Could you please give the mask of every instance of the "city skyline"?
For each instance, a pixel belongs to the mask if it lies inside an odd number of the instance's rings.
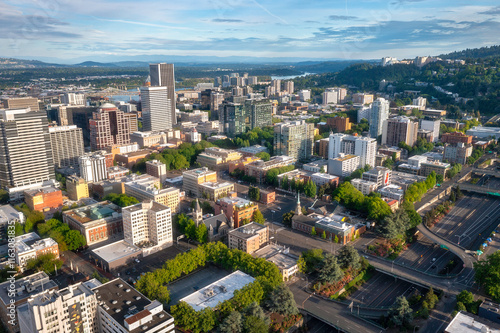
[[[367,0],[358,2],[328,1],[301,2],[294,0],[276,2],[255,0],[247,2],[215,0],[206,2],[190,0],[179,3],[150,1],[142,2],[123,1],[49,2],[41,4],[25,0],[14,3],[0,0],[0,34],[4,47],[1,56],[47,60],[59,60],[63,63],[77,62],[81,60],[108,61],[134,55],[154,56],[161,55],[183,56],[252,57],[318,59],[372,59],[388,56],[413,58],[418,55],[436,55],[462,49],[493,45],[496,40],[495,35],[500,27],[500,8],[495,1],[483,0],[470,5],[466,2],[441,1],[437,3],[424,0],[395,0],[387,1]]]

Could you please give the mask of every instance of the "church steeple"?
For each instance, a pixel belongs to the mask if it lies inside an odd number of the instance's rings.
[[[300,201],[300,192],[297,192],[297,204],[296,206],[295,215],[302,215],[302,211]]]
[[[196,199],[196,203],[194,213],[194,217],[196,226],[199,226],[203,219],[202,214],[203,216],[202,210],[200,206],[199,201],[200,200]]]

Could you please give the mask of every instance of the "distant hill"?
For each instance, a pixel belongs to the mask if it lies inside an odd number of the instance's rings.
[[[0,69],[30,68],[34,68],[61,67],[68,67],[65,65],[56,64],[50,63],[46,63],[41,61],[35,60],[28,60],[9,58],[1,58],[0,56]]]
[[[74,67],[105,67],[107,68],[112,67],[116,67],[118,66],[112,63],[103,63],[91,61],[87,61],[77,64],[71,66]]]
[[[494,46],[484,47],[453,52],[448,54],[445,54],[438,56],[444,59],[460,59],[464,60],[468,58],[486,58],[500,56],[500,45],[496,45]]]

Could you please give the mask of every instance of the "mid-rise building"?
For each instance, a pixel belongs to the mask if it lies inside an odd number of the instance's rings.
[[[299,93],[299,97],[300,101],[305,102],[311,99],[311,90],[307,89],[303,90],[300,90]]]
[[[34,232],[29,233],[15,237],[14,241],[15,245],[14,249],[15,255],[15,262],[20,268],[22,272],[27,264],[29,260],[35,259],[40,256],[51,253],[55,255],[55,258],[59,258],[59,248],[57,243],[51,238],[40,239],[40,237]]]
[[[203,183],[210,182],[217,182],[217,173],[205,167],[196,169],[183,172],[183,189],[186,193],[186,195],[192,195],[196,197],[200,197],[201,195],[199,185]]]
[[[359,123],[364,119],[370,122],[371,114],[371,107],[364,106],[357,110],[357,122]]]
[[[369,193],[374,192],[377,190],[378,186],[376,182],[366,180],[362,179],[353,179],[352,178],[351,183],[358,191],[362,192],[365,196],[371,194]]]
[[[279,269],[284,281],[288,281],[299,271],[297,262],[297,258],[289,253],[289,248],[275,244],[270,244],[256,251],[253,255],[259,258],[263,258],[267,261],[274,263]]]
[[[328,166],[328,172],[329,174],[341,177],[346,177],[348,176],[359,167],[360,157],[355,155],[348,155],[340,154],[338,158],[329,159]]]
[[[446,144],[444,148],[443,159],[448,161],[450,163],[457,163],[465,165],[467,161],[467,158],[471,156],[473,148],[472,145],[466,145],[463,143],[458,143],[456,144]]]
[[[303,121],[291,121],[289,122],[276,124],[274,128],[274,155],[284,155],[289,156],[297,160],[309,158],[313,153],[314,133],[314,125],[311,123],[307,123]]]
[[[262,247],[268,244],[269,240],[269,227],[253,222],[248,224],[247,224],[230,231],[228,235],[228,244],[229,248],[233,249],[237,249],[250,254],[254,253]]]
[[[123,238],[122,227],[123,229],[121,208],[113,203],[106,201],[97,203],[69,210],[63,212],[63,222],[67,224],[71,229],[79,231],[86,239],[86,242],[88,246],[109,240],[119,240]]]
[[[445,180],[447,171],[452,167],[449,163],[445,163],[436,161],[433,162],[429,162],[421,163],[420,175],[426,177],[434,171],[437,175],[441,175]]]
[[[173,241],[172,226],[171,208],[153,201],[148,202],[144,202],[134,205],[122,208],[123,224],[124,240],[142,248],[153,248],[155,252],[171,245]]]
[[[142,177],[133,177],[131,181],[128,181],[124,183],[125,194],[135,197],[138,201],[154,201],[171,208],[172,212],[178,213],[180,208],[180,189],[171,187],[169,188],[161,188],[160,180],[158,178],[147,175],[143,175]]]
[[[203,167],[206,167],[212,170],[219,171],[228,170],[230,162],[238,161],[244,156],[240,152],[233,150],[226,149],[215,147],[209,147],[211,148],[206,148],[204,152],[199,154],[197,158],[197,162]]]
[[[284,93],[285,92],[290,93],[288,94],[293,94],[294,90],[294,81],[289,80],[287,81],[283,81],[282,84]]]
[[[385,186],[391,184],[391,177],[392,173],[391,169],[390,169],[383,167],[376,167],[364,173],[363,172],[362,179],[364,180],[374,182],[378,185],[376,186],[379,187]]]
[[[52,210],[57,210],[61,209],[63,205],[63,201],[62,192],[60,189],[52,187],[43,188],[25,191],[24,195],[26,204],[30,210],[34,210],[42,212],[48,212]]]
[[[426,120],[422,119],[421,121],[420,119],[420,129],[428,131],[431,131],[432,135],[431,136],[431,141],[429,142],[437,142],[439,139],[440,125],[440,121],[439,119],[431,120]]]
[[[175,100],[176,102],[175,93],[175,81],[174,64],[160,63],[155,64],[150,64],[150,70],[151,86],[154,87],[159,86],[167,88],[167,96],[170,101],[170,109],[168,113],[171,120],[171,124],[172,126],[176,124],[176,109]]]
[[[268,161],[264,161],[260,160],[246,164],[245,167],[245,174],[252,177],[255,177],[258,183],[262,183],[263,180],[267,172],[272,169],[275,168],[292,165],[296,162],[296,159],[288,156],[274,156]]]
[[[315,173],[319,173],[324,172],[322,173],[327,173],[328,160],[326,159],[323,159],[315,161],[309,163],[303,164],[302,168],[306,171],[309,171]]]
[[[57,168],[72,167],[78,167],[78,158],[85,153],[84,148],[82,130],[75,125],[68,126],[61,126],[49,127],[50,140],[52,153],[55,167]]]
[[[404,197],[404,191],[401,187],[397,185],[392,184],[379,188],[378,191],[382,197],[383,197],[396,200],[400,203],[401,203]]]
[[[419,97],[413,99],[412,101],[412,105],[415,106],[420,110],[425,110],[427,102],[427,99],[423,97],[419,96]]]
[[[107,158],[104,152],[95,152],[86,154],[79,157],[79,168],[81,177],[87,182],[97,182],[102,180],[107,179],[107,169],[108,167]]]
[[[167,177],[167,170],[166,165],[158,160],[151,160],[146,162],[146,172],[147,174],[160,179],[160,181],[163,185]]]
[[[449,133],[443,133],[441,137],[441,142],[444,143],[455,144],[459,143],[463,143],[467,145],[472,144],[472,135],[467,135],[460,132],[451,132]]]
[[[36,187],[40,187],[44,182],[55,179],[54,165],[46,112],[31,111],[29,109],[5,110],[0,110],[0,186],[3,188],[10,188],[9,192],[15,192],[17,188]]]
[[[228,220],[233,222],[235,228],[239,228],[243,220],[252,221],[253,213],[258,210],[258,205],[254,202],[244,199],[237,197],[224,197],[216,201],[215,210],[216,214],[224,213],[228,219]]]
[[[130,123],[130,119],[126,117],[124,112],[119,110],[114,104],[106,103],[99,107],[97,111],[92,114],[92,119],[89,120],[90,134],[90,142],[92,150],[101,150],[116,145],[124,145],[130,143],[130,136],[131,130]]]
[[[201,192],[201,197],[207,199],[214,201],[218,200],[220,198],[229,196],[229,193],[234,191],[234,183],[228,182],[207,182],[199,185],[199,192]]]
[[[383,125],[382,142],[383,145],[394,146],[398,146],[402,142],[403,142],[411,147],[415,144],[417,140],[418,128],[418,123],[411,120],[410,118],[402,116],[396,117],[385,120]]]
[[[331,118],[327,118],[327,126],[329,126],[331,130],[335,131],[336,132],[342,133],[351,129],[351,122],[350,122],[348,117],[329,117]]]
[[[360,93],[356,93],[352,95],[352,102],[355,104],[360,104],[364,105],[373,103],[374,97],[374,95],[372,94]]]
[[[29,108],[32,111],[39,111],[39,102],[37,98],[31,97],[18,97],[14,98],[7,98],[3,100],[3,107],[7,109],[25,109]]]
[[[209,121],[208,112],[205,111],[195,110],[192,112],[179,112],[177,113],[180,121],[183,122],[191,122],[196,123],[205,122]]]
[[[338,133],[336,134],[331,133],[329,138],[328,153],[328,158],[330,159],[339,157],[342,154],[355,155],[359,156],[359,161],[360,163],[358,167],[365,167],[366,165],[375,166],[377,143],[376,139],[372,138],[347,135]]]
[[[482,139],[487,139],[491,138],[497,140],[500,138],[500,127],[490,127],[474,126],[474,127],[466,131],[466,134],[475,137]]]
[[[175,102],[168,98],[168,88],[165,86],[152,86],[148,87],[140,87],[141,95],[143,126],[143,131],[160,131],[170,129],[172,128],[172,118],[170,113],[172,108],[170,104]]]
[[[370,117],[370,125],[369,130],[371,138],[378,138],[378,136],[382,135],[384,122],[388,119],[389,115],[389,105],[390,105],[389,101],[382,98],[377,98],[372,104],[371,108]]]
[[[174,139],[181,140],[181,132],[178,130],[172,130],[168,131],[164,131],[156,132],[151,131],[143,132],[135,132],[130,135],[131,141],[137,143],[141,147],[150,147],[156,145],[166,145],[170,141]]]
[[[337,187],[339,183],[339,177],[331,175],[327,173],[321,173],[317,172],[319,173],[313,173],[310,178],[310,179],[317,187],[318,188],[326,184],[330,184],[333,188]]]
[[[61,103],[62,103],[66,105],[79,105],[83,106],[87,103],[86,102],[85,94],[81,93],[68,93],[70,92],[62,94],[61,99]]]
[[[70,176],[66,177],[66,187],[69,199],[71,200],[78,201],[83,198],[88,198],[89,196],[89,191],[87,182],[82,178],[80,178],[76,176]]]
[[[8,242],[9,236],[8,232],[9,230],[9,226],[13,226],[16,222],[23,224],[25,220],[24,214],[20,211],[16,210],[12,205],[8,204],[0,206],[0,246]]]
[[[326,216],[313,213],[306,216],[299,214],[294,215],[292,219],[292,229],[298,230],[307,234],[311,234],[313,228],[315,228],[316,233],[320,235],[325,231],[326,238],[332,240],[338,239],[338,243],[344,245],[351,241],[355,235],[361,233],[354,225],[349,223],[350,221],[348,217],[340,215]]]

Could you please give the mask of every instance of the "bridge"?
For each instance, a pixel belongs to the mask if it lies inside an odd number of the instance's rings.
[[[459,184],[460,189],[465,191],[478,193],[480,194],[484,194],[496,196],[500,196],[500,189],[496,188],[490,188],[482,186],[470,184]]]
[[[478,174],[494,176],[500,178],[500,170],[476,168],[473,168],[471,171],[474,173]]]
[[[135,96],[140,95],[140,91],[139,90],[135,91],[124,90],[111,87],[109,87],[105,89],[100,91],[93,92],[89,92],[85,93],[86,98],[87,97],[92,97],[111,96],[121,95],[128,96]]]

